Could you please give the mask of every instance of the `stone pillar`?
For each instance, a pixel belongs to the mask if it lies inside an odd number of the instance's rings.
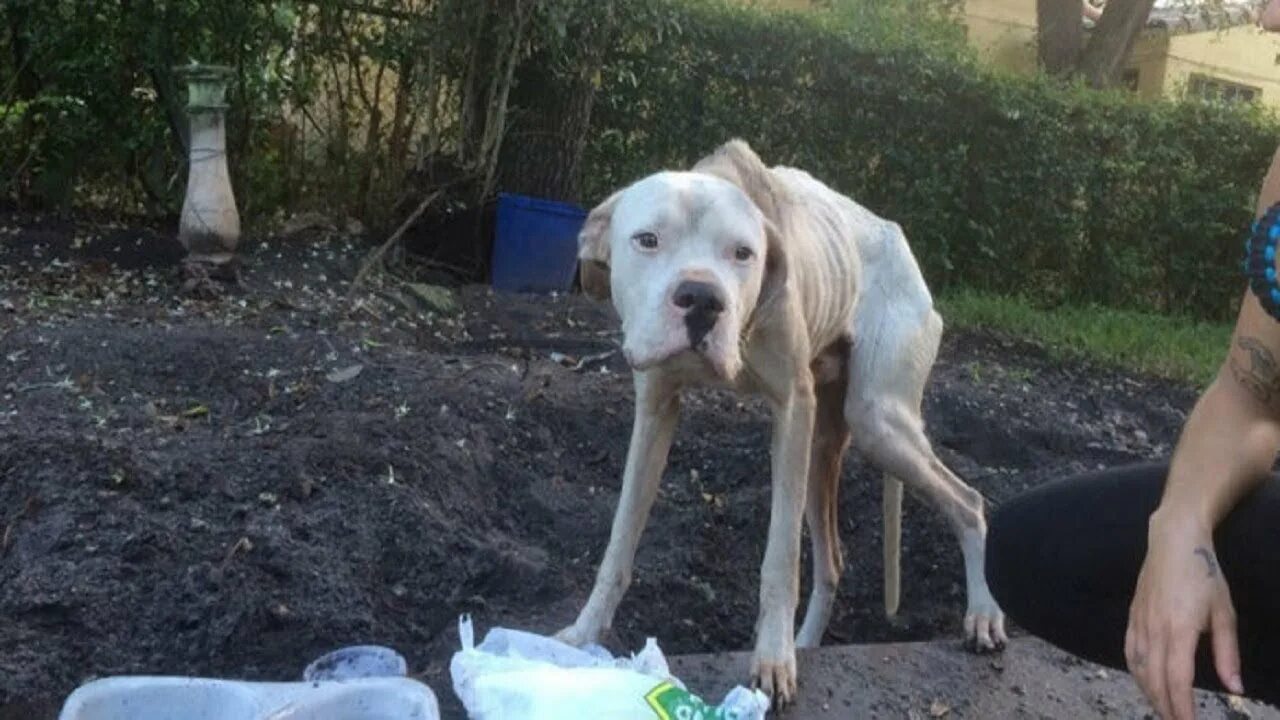
[[[230,269],[241,234],[240,221],[231,184],[226,155],[225,96],[231,70],[220,66],[193,64],[176,68],[177,72],[186,79],[189,91],[188,112],[190,119],[189,170],[187,187],[180,220],[179,239],[188,251],[187,264],[204,266],[207,271],[216,268]]]

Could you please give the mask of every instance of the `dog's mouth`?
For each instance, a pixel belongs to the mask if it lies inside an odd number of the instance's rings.
[[[715,352],[715,347],[705,338],[695,347],[685,345],[654,353],[638,353],[624,349],[623,354],[628,364],[634,371],[643,372],[659,367],[669,367],[676,370],[687,369],[691,371],[710,372],[721,380],[732,380],[735,373],[731,368],[733,364],[721,353]]]
[[[631,368],[636,371],[645,371],[668,363],[681,356],[695,354],[692,349],[686,347],[673,349],[658,353],[637,353],[627,349],[623,350],[624,357]]]

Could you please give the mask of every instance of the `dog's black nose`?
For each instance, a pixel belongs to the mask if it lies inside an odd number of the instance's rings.
[[[719,292],[715,286],[709,283],[696,281],[684,281],[677,287],[673,296],[673,303],[679,308],[686,310],[685,321],[691,346],[696,349],[705,337],[715,325],[719,316],[726,308]]]

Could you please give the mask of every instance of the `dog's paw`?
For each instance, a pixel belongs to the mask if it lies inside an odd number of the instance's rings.
[[[586,645],[598,643],[600,635],[600,631],[596,630],[594,632],[576,623],[562,629],[554,635],[554,639],[574,647],[582,647]]]
[[[965,645],[972,652],[983,654],[1003,651],[1008,640],[1005,630],[1005,617],[1003,612],[993,600],[988,602],[972,604],[966,614],[964,622]]]
[[[759,689],[769,698],[773,707],[780,708],[788,706],[795,698],[797,687],[796,671],[794,655],[776,661],[760,660],[753,661],[751,687]]]
[[[751,672],[751,685],[765,693],[770,698],[772,706],[779,708],[789,705],[795,698],[797,691],[797,671],[795,649],[790,644],[775,651],[765,648],[761,642],[753,656]]]

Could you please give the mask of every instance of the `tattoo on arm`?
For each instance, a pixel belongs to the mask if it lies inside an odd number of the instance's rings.
[[[1280,364],[1270,350],[1257,338],[1250,336],[1245,336],[1238,339],[1236,344],[1248,357],[1247,362],[1239,359],[1233,353],[1229,359],[1229,365],[1235,379],[1251,393],[1260,403],[1269,404],[1280,394]]]
[[[1198,547],[1192,552],[1202,557],[1206,563],[1207,567],[1207,574],[1208,578],[1215,578],[1218,573],[1218,565],[1213,553],[1207,547]]]

